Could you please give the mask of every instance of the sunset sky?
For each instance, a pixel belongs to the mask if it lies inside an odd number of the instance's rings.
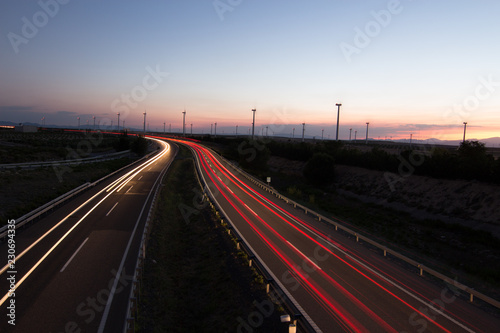
[[[350,127],[357,131],[358,138],[365,138],[366,122],[370,122],[370,137],[416,138],[461,139],[464,121],[468,122],[467,137],[481,139],[500,135],[500,1],[434,1],[428,0],[374,1],[322,0],[315,1],[255,0],[86,1],[52,0],[31,1],[7,0],[0,3],[0,121],[33,122],[67,126],[76,126],[80,116],[82,126],[92,125],[94,115],[101,128],[116,124],[119,111],[126,127],[142,128],[145,109],[150,130],[163,130],[163,123],[175,130],[182,128],[182,111],[186,109],[186,123],[195,133],[210,132],[210,123],[218,122],[218,133],[233,133],[237,124],[239,133],[247,133],[253,118],[251,108],[257,108],[256,125],[259,132],[268,125],[269,134],[291,135],[293,127],[298,136],[305,121],[307,135],[334,137],[337,113],[336,103],[342,103],[340,118],[340,139],[348,139]]]

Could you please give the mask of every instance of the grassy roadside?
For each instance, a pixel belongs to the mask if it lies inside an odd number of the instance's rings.
[[[250,314],[258,310],[254,304],[267,300],[267,295],[255,275],[248,267],[245,258],[237,253],[233,242],[227,235],[224,228],[217,222],[209,205],[201,205],[195,201],[200,197],[192,189],[200,189],[195,177],[193,160],[189,151],[182,146],[178,156],[172,164],[163,181],[163,187],[155,210],[153,227],[148,245],[139,304],[139,318],[137,326],[139,332],[233,332],[237,330],[242,321],[247,322]],[[261,325],[252,328],[254,332],[279,332],[283,328],[279,321],[279,312],[274,310],[271,315],[265,317]],[[185,219],[182,215],[190,217]]]

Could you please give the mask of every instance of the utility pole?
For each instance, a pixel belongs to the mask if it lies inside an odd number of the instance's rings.
[[[146,131],[146,109],[143,113],[144,117],[143,129],[144,135]]]
[[[464,126],[463,140],[463,144],[465,142],[466,134],[466,132],[467,122],[463,122]]]
[[[304,136],[305,134],[305,123],[302,123],[303,127],[302,136],[302,142],[306,141],[305,140]]]
[[[193,133],[193,124],[192,123],[190,124],[191,128],[191,136]]]
[[[185,118],[186,112],[185,110],[182,112],[183,116],[183,135],[185,138]]]
[[[252,130],[252,140],[254,140],[254,136],[255,120],[255,115],[256,109],[254,109],[256,108],[252,109],[253,115]]]
[[[369,122],[366,122],[367,127],[366,132],[366,139],[365,144],[367,144],[368,136],[368,134]]]
[[[336,141],[338,141],[339,127],[339,122],[340,106],[343,104],[337,103],[336,106],[338,107],[337,118],[336,136]]]

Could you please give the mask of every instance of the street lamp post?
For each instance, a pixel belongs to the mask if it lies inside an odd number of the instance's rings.
[[[465,142],[466,134],[466,132],[467,122],[463,122],[464,126],[463,141],[464,142]]]
[[[293,128],[292,133],[292,139],[294,139],[294,136],[295,128]]]
[[[305,123],[302,123],[303,127],[302,136],[302,142],[306,141],[305,140]]]
[[[190,124],[191,128],[191,136],[193,133],[193,124],[192,123]]]
[[[321,140],[323,141],[324,128],[323,130],[322,128],[322,133]]]
[[[118,133],[120,130],[120,114],[118,111],[117,115],[118,117],[117,121],[118,119],[118,124],[117,122],[118,126]]]
[[[367,127],[366,132],[366,139],[365,144],[367,144],[368,136],[368,134],[369,122],[366,122]]]
[[[216,135],[217,131],[216,133],[217,127],[217,122],[215,122],[214,125],[214,137],[216,137]]]
[[[338,108],[337,119],[336,136],[336,141],[338,141],[339,127],[339,122],[340,106],[343,104],[337,103],[336,105]]]
[[[182,112],[183,116],[183,135],[185,138],[185,118],[186,112],[185,110]]]
[[[146,111],[144,111],[143,113],[144,117],[143,128],[144,135],[146,131]]]
[[[349,134],[349,142],[351,142],[351,140],[352,128],[350,128],[349,131],[350,131]]]
[[[163,125],[164,125],[164,133],[165,135],[165,130],[166,124],[165,121]]]
[[[255,123],[255,115],[256,109],[254,109],[256,108],[252,109],[253,115],[252,130],[252,140],[254,140],[254,135],[255,131],[254,133]]]
[[[78,123],[78,131],[80,128],[80,117],[77,117]]]
[[[94,125],[93,123],[94,130],[95,132],[96,123],[96,119],[95,121],[96,117],[94,115],[93,117],[93,121]]]
[[[236,137],[238,134],[238,125],[236,125],[235,134]]]

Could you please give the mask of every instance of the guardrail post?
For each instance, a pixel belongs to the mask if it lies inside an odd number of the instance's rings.
[[[252,262],[254,258],[253,254],[251,257],[250,255],[249,262],[249,267],[253,266],[252,265]]]
[[[470,298],[469,300],[472,304],[474,297],[474,296],[471,292],[470,294]]]
[[[318,215],[318,220],[321,221],[321,216]]]
[[[384,248],[383,253],[384,251],[384,257],[388,256],[387,255],[387,249]]]
[[[127,320],[127,333],[133,333],[135,330],[134,318],[132,317],[128,317]]]
[[[271,282],[273,282],[273,280],[271,279],[267,279],[266,290],[266,294],[269,294],[269,287],[271,286]]]
[[[356,241],[357,242],[359,242],[359,235],[358,237],[357,233],[355,233]]]
[[[419,269],[419,275],[422,276],[423,276],[423,268],[420,264],[417,266]]]

